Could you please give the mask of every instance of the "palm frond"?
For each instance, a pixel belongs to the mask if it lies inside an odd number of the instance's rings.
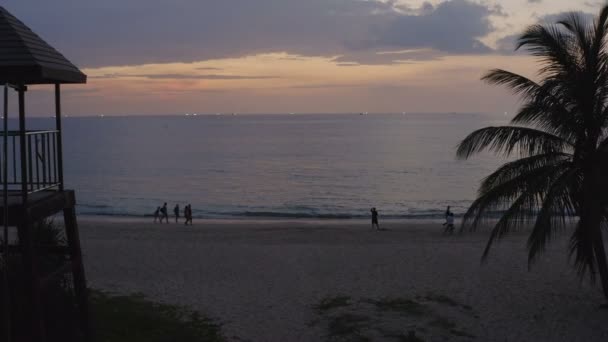
[[[492,214],[501,211],[506,208],[507,204],[517,200],[523,193],[543,194],[559,173],[561,168],[566,166],[569,163],[565,161],[562,163],[547,165],[533,169],[528,172],[522,172],[518,175],[491,188],[484,192],[480,192],[477,199],[472,203],[462,219],[461,227],[461,231],[467,227],[472,231],[476,230],[481,222]]]
[[[593,281],[595,279],[596,261],[592,241],[593,241],[590,230],[579,221],[576,226],[576,228],[570,240],[570,258],[574,257],[574,262],[577,272],[581,278],[588,273]]]
[[[562,168],[568,167],[565,162],[570,162],[572,158],[571,154],[556,152],[552,153],[539,154],[509,162],[503,165],[490,175],[483,179],[480,188],[480,193],[487,193],[492,189],[506,182],[510,181],[523,174],[526,174],[540,168],[549,166],[556,167],[558,166]]]
[[[593,53],[598,54],[605,50],[606,42],[606,35],[608,31],[608,5],[604,5],[600,11],[599,15],[595,21],[594,26],[594,34]]]
[[[537,194],[533,192],[528,192],[520,195],[507,210],[503,214],[490,233],[490,237],[487,243],[482,256],[482,261],[486,260],[494,243],[502,238],[510,232],[520,227],[528,221],[530,217],[530,213],[535,209]]]
[[[544,65],[540,70],[541,75],[565,73],[573,73],[578,69],[577,64],[577,59],[572,47],[574,38],[569,34],[565,33],[563,29],[557,25],[541,25],[537,24],[529,27],[519,39],[517,45],[517,49],[526,48],[532,55],[540,58]]]
[[[574,41],[582,59],[587,61],[593,57],[592,48],[593,48],[593,44],[592,40],[593,32],[590,27],[581,16],[580,13],[572,12],[564,15],[564,16],[558,23],[567,29],[575,38]]]
[[[528,266],[530,266],[545,249],[546,245],[551,239],[554,231],[565,227],[569,219],[575,215],[576,207],[572,200],[574,198],[573,194],[576,190],[581,179],[579,170],[575,168],[563,169],[563,172],[554,181],[542,200],[542,205],[537,215],[533,229],[528,239]]]
[[[507,71],[500,69],[493,69],[486,73],[482,78],[482,80],[490,84],[497,85],[504,85],[511,89],[515,95],[521,95],[525,97],[531,96],[540,90],[540,85],[526,77]]]
[[[543,153],[561,152],[568,148],[573,147],[567,141],[556,135],[535,129],[518,126],[500,126],[498,127],[486,127],[473,132],[462,141],[457,147],[457,157],[463,159],[467,159],[473,155],[485,150],[491,151],[497,154],[508,156],[512,154],[517,148],[522,156],[528,156]]]
[[[577,135],[577,118],[559,103],[555,103],[549,99],[536,100],[536,98],[528,102],[524,103],[515,116],[511,121],[511,125],[526,125],[558,136],[567,141],[570,145],[574,145]]]

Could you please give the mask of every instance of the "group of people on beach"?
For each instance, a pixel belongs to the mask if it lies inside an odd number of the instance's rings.
[[[162,223],[164,219],[169,224],[169,216],[168,212],[167,203],[165,202],[163,206],[157,208],[154,213],[154,223],[158,222]],[[185,225],[192,224],[192,211],[191,204],[185,205],[184,211]],[[179,204],[176,204],[174,208],[175,222],[178,223],[180,215],[180,209]]]
[[[455,228],[454,223],[454,213],[450,211],[451,206],[448,206],[445,213],[446,222],[442,224],[445,228],[443,234],[452,234]],[[374,207],[370,209],[371,214],[372,224],[372,229],[381,230],[379,226],[378,219],[378,210]]]

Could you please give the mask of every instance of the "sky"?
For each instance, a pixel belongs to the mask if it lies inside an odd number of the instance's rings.
[[[64,113],[70,115],[156,115],[195,113],[393,113],[460,112],[502,115],[516,110],[519,102],[507,90],[483,84],[479,79],[488,69],[501,68],[534,77],[538,67],[535,60],[523,53],[514,51],[515,38],[529,25],[541,22],[553,22],[565,12],[574,11],[596,14],[604,2],[596,0],[224,0],[56,0],[50,1],[4,0],[2,6],[22,21],[88,75],[88,84],[64,86]],[[50,115],[53,107],[51,87],[31,87],[28,96],[28,114],[37,116]]]

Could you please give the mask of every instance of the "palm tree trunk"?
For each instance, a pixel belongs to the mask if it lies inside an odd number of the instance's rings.
[[[593,245],[595,257],[596,259],[602,287],[603,291],[606,301],[608,301],[608,267],[601,228],[600,224],[595,230]]]
[[[598,200],[596,194],[596,185],[601,183],[601,173],[599,169],[592,166],[589,170],[583,186],[585,191],[583,212],[585,212],[584,217],[581,215],[581,221],[587,221],[586,224],[591,240],[591,245],[599,273],[603,292],[607,302],[608,300],[608,266],[602,233],[602,227],[603,209],[601,204]]]

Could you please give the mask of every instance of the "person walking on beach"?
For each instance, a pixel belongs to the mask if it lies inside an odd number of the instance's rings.
[[[161,208],[160,206],[158,207],[157,208],[154,213],[154,223],[158,223],[156,222],[158,221]]]
[[[185,207],[184,211],[185,221],[185,225],[188,225],[188,223],[192,224],[192,216],[191,205],[189,204]]]
[[[450,208],[452,207],[448,206],[447,207],[445,214],[445,216],[446,222],[448,217],[451,213]]]
[[[167,224],[169,220],[169,218],[167,208],[167,204],[166,201],[161,209],[161,215],[162,215],[160,220],[161,224],[164,218],[166,221]]]
[[[445,226],[444,234],[452,234],[454,231],[454,214],[451,212],[449,212],[446,217],[446,221],[443,225]]]
[[[179,215],[180,207],[179,209],[179,204],[176,204],[174,208],[175,222],[178,223]]]
[[[376,228],[376,230],[380,230],[380,228],[378,222],[378,212],[374,206],[370,211],[371,211],[372,217],[372,229]]]
[[[189,205],[186,205],[184,208],[184,215],[185,221],[185,225],[188,225],[190,214],[189,209]]]

